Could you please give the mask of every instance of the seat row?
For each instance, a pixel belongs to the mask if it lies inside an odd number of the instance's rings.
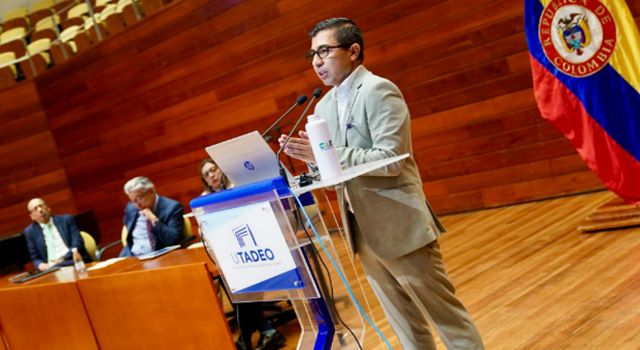
[[[145,16],[161,9],[169,1],[165,0],[95,0],[95,6],[90,6],[85,2],[67,1],[66,6],[61,8],[47,17],[40,18],[34,27],[17,26],[5,31],[0,34],[0,88],[12,85],[23,79],[29,79],[41,73],[53,65],[59,64],[84,51],[102,40],[107,36],[119,33]],[[50,7],[49,10],[54,11],[55,7]],[[10,17],[16,13],[9,13]]]
[[[83,0],[66,0],[56,3],[52,0],[41,0],[32,6],[31,11],[24,7],[18,7],[8,11],[3,14],[3,22],[1,25],[0,31],[5,31],[18,27],[31,28],[38,29],[40,22],[45,23],[44,20],[54,16],[58,25],[60,21],[81,16],[87,12],[87,2]],[[102,7],[110,3],[117,3],[119,0],[91,0],[89,5],[97,11]]]

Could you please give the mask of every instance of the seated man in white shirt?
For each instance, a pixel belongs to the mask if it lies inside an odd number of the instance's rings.
[[[81,254],[86,262],[91,260],[84,247],[84,242],[76,225],[71,215],[66,215],[52,216],[50,208],[42,198],[34,198],[28,202],[28,209],[30,217],[33,221],[24,231],[29,253],[35,268],[41,271],[46,270],[57,265],[72,265],[73,262],[71,249],[75,247]]]

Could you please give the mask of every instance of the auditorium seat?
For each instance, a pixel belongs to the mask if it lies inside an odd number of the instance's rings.
[[[104,24],[102,23],[97,23],[96,25],[92,25],[88,27],[89,28],[84,30],[87,34],[89,38],[91,43],[95,44],[105,39],[108,33],[106,28]],[[103,38],[99,40],[97,32],[96,27],[98,27],[102,37]]]
[[[82,26],[82,27],[84,31],[88,31],[95,23],[99,23],[100,22],[96,15],[93,19],[90,17],[83,17],[84,22]]]
[[[51,44],[50,50],[52,59],[55,65],[61,64],[66,61],[75,55],[78,49],[74,49],[70,44],[75,44],[72,40],[68,43],[60,42],[55,42]]]
[[[101,21],[105,21],[107,17],[108,17],[113,14],[116,13],[116,5],[114,4],[108,4],[104,6],[104,7],[100,13],[99,12],[99,17]]]
[[[134,3],[133,2],[132,0],[120,0],[117,2],[117,6],[116,11],[118,12],[122,12],[124,8],[125,7]]]
[[[14,76],[13,71],[9,68],[11,67],[4,67],[0,68],[0,89],[10,87],[16,84],[16,79]]]
[[[97,7],[106,6],[110,4],[113,4],[114,1],[112,0],[96,0],[94,6]]]
[[[106,18],[105,22],[104,22],[110,35],[116,34],[122,32],[126,30],[126,25],[123,18],[122,19],[122,15],[117,13],[112,14]]]
[[[124,19],[121,14],[115,11],[115,5],[109,5],[101,14],[101,20],[105,25],[110,35],[122,32],[126,29],[126,25]]]
[[[49,17],[54,14],[53,10],[50,8],[44,8],[34,11],[33,9],[32,11],[29,15],[29,22],[33,27],[33,24],[37,24],[41,19]]]
[[[92,45],[89,35],[86,32],[82,31],[78,31],[74,37],[73,36],[73,41],[76,47],[77,53],[81,53],[87,51]]]
[[[49,9],[47,10],[51,11],[52,7],[53,8],[55,4],[55,0],[41,0],[34,2],[31,7],[31,12],[32,14],[41,10]]]
[[[1,53],[0,54],[0,66],[5,66],[4,68],[8,68],[12,73],[13,79],[17,79],[17,75],[18,77],[16,66],[13,64],[7,66],[4,65],[15,60],[16,56],[14,52],[3,52]]]
[[[80,38],[79,34],[81,34],[80,30],[81,30],[80,26],[73,26],[66,29],[61,32],[59,38],[56,42],[51,44],[51,52],[52,58],[55,64],[59,64],[67,60],[73,56],[78,52],[78,47],[76,41],[76,37]],[[87,46],[91,45],[87,41]]]
[[[93,11],[94,15],[97,15],[104,11],[105,8],[110,5],[115,5],[112,0],[92,0]]]
[[[26,79],[31,79],[36,76],[45,72],[48,66],[51,61],[49,53],[44,50],[49,50],[50,43],[50,39],[39,39],[39,40],[30,44],[27,48],[30,58],[23,60],[18,64]]]
[[[20,69],[24,75],[25,79],[31,79],[36,76],[45,72],[47,68],[47,65],[42,55],[38,54],[26,60],[21,61],[19,64]]]
[[[17,18],[25,18],[27,17],[29,12],[28,11],[27,7],[23,6],[20,6],[10,10],[6,11],[3,16],[3,19],[5,23],[10,20]]]
[[[132,5],[128,5],[124,7],[120,13],[121,13],[126,25],[131,26],[138,22],[139,20]]]
[[[57,3],[52,7],[54,11],[55,12],[60,15],[61,19],[64,20],[67,18],[67,13],[70,8],[74,6],[73,5],[77,3],[77,1],[75,0],[64,0]]]
[[[84,17],[89,14],[89,9],[86,3],[80,3],[69,9],[69,10],[66,17],[69,18]]]
[[[96,255],[97,251],[97,247],[96,243],[94,239],[89,233],[82,231],[80,231],[80,233],[84,243],[85,249],[89,255],[92,259],[92,260],[97,261]]]
[[[57,15],[51,15],[49,16],[41,19],[36,23],[34,27],[35,31],[37,31],[48,28],[53,28],[58,26],[61,22],[60,17]]]
[[[63,29],[65,29],[75,25],[83,27],[85,22],[84,19],[80,17],[75,17],[77,18],[63,19],[61,25]]]
[[[48,28],[40,30],[39,30],[31,34],[30,39],[32,42],[36,41],[40,39],[46,38],[52,41],[57,40],[58,36],[54,29]]]
[[[22,39],[26,36],[27,32],[25,28],[20,27],[4,31],[0,36],[0,43],[6,43],[15,40]]]
[[[14,18],[10,20],[8,20],[3,23],[3,27],[5,31],[16,28],[25,28],[25,30],[29,30],[30,26],[28,19],[25,17],[17,17],[19,18]]]
[[[15,57],[21,57],[25,55],[26,51],[26,46],[23,40],[13,40],[8,42],[0,44],[0,53],[7,52],[13,52],[15,55]]]
[[[81,29],[81,27],[77,25],[75,25],[67,28],[60,32],[59,40],[62,42],[68,42],[72,41]]]
[[[142,19],[143,14],[142,14],[139,3],[132,0],[119,0],[116,8],[116,12],[121,13],[126,24],[128,26],[134,25],[137,22]]]
[[[105,25],[104,20],[101,13],[97,12],[94,15],[93,19],[90,17],[85,17],[84,19],[84,23],[83,27],[85,31],[87,31],[96,23],[100,23],[104,26]]]
[[[33,57],[33,56],[41,55],[48,67],[51,63],[51,57],[48,51],[50,50],[51,40],[47,38],[43,38],[32,42],[27,46],[27,50],[29,54]]]

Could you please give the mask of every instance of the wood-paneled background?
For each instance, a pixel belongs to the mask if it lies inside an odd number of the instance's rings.
[[[33,197],[44,196],[53,208],[60,213],[78,213],[77,208],[53,137],[39,99],[37,90],[33,82],[24,82],[10,89],[0,91],[0,176],[0,233],[0,237],[19,232],[30,223],[26,203]]]
[[[35,195],[48,199],[57,213],[94,209],[105,239],[117,239],[126,198],[121,189],[126,179],[143,174],[154,180],[160,193],[186,204],[201,191],[197,168],[206,146],[249,131],[264,129],[302,93],[308,94],[320,83],[302,55],[310,47],[305,33],[320,19],[336,16],[352,17],[361,25],[365,40],[365,65],[375,73],[392,79],[402,89],[412,113],[414,152],[422,172],[425,190],[438,213],[451,213],[601,189],[602,185],[580,160],[572,146],[552,126],[541,119],[535,105],[523,24],[523,1],[499,0],[314,1],[306,0],[270,0],[248,1],[176,0],[160,12],[31,81],[0,92],[2,126],[0,145],[2,175],[0,235],[15,233],[28,224],[26,201]],[[640,1],[626,0],[637,20],[640,14]]]

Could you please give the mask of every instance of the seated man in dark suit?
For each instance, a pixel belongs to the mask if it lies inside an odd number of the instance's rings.
[[[48,269],[56,265],[72,265],[73,262],[71,249],[75,247],[81,252],[85,261],[90,261],[84,247],[84,242],[76,225],[72,216],[68,215],[52,216],[50,208],[42,198],[34,198],[28,202],[28,209],[30,217],[34,222],[25,228],[24,232],[28,247],[29,253],[34,265],[38,270],[43,271]]]
[[[183,232],[184,221],[183,216],[183,208],[181,204],[171,199],[157,195],[154,185],[147,177],[140,176],[129,180],[124,186],[124,190],[130,201],[125,208],[123,223],[127,229],[127,244],[119,256],[135,256],[145,254],[171,245],[178,244]]]

